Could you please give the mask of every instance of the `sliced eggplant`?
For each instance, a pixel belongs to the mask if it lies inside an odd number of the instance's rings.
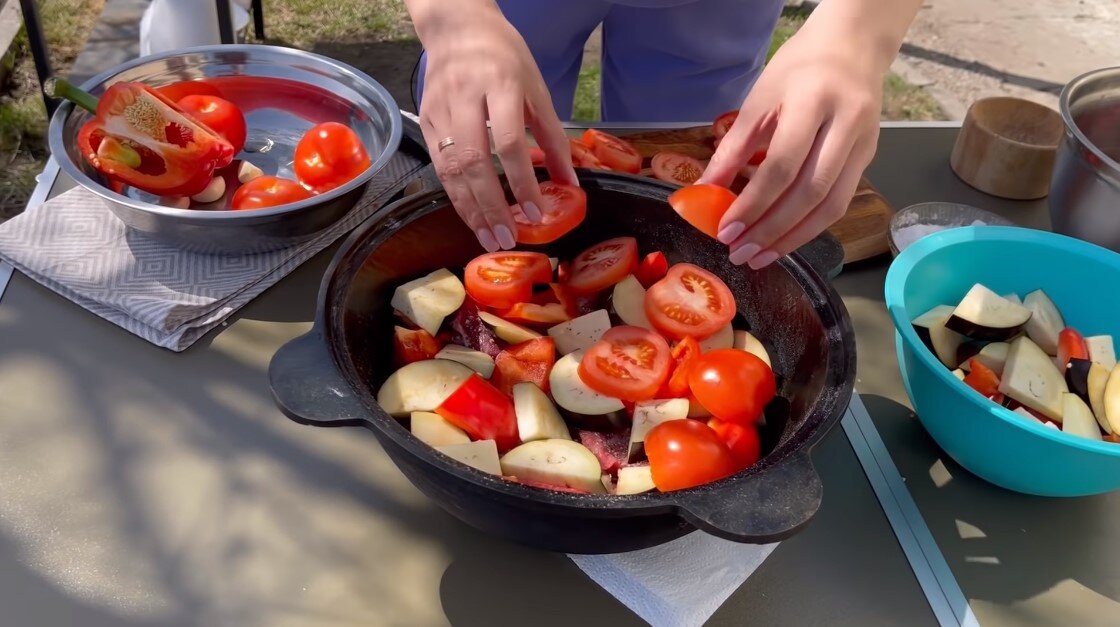
[[[580,489],[593,493],[606,493],[602,482],[600,463],[594,454],[584,446],[569,439],[546,439],[524,443],[508,452],[500,460],[502,474],[547,484]]]
[[[599,341],[604,333],[611,328],[610,317],[606,309],[599,309],[552,327],[548,331],[549,336],[553,337],[559,354],[566,355],[575,351],[586,350]]]
[[[1032,341],[1040,348],[1052,357],[1057,355],[1058,340],[1059,332],[1066,327],[1061,314],[1050,298],[1041,290],[1037,290],[1027,295],[1024,299],[1024,306],[1032,312],[1031,316],[1026,325],[1025,330]]]
[[[945,327],[945,324],[952,315],[953,308],[946,306],[938,306],[915,319],[912,323],[919,336],[941,362],[950,369],[955,369],[958,365],[958,349],[965,340],[964,336]]]
[[[645,459],[644,444],[645,437],[652,428],[665,421],[688,418],[690,404],[688,399],[679,398],[675,399],[646,401],[638,402],[634,407],[628,455],[628,461],[632,463]]]
[[[913,327],[928,328],[939,325],[943,325],[943,320],[951,316],[955,308],[948,305],[938,305],[914,319],[912,322]]]
[[[945,325],[948,329],[977,340],[1002,341],[1012,338],[1022,330],[1032,315],[1030,310],[1005,299],[981,284],[975,284],[955,309]]]
[[[649,465],[634,465],[621,467],[618,471],[618,478],[613,489],[614,494],[619,495],[639,494],[653,490],[655,487]]]
[[[769,355],[763,344],[753,335],[749,331],[737,330],[734,333],[732,348],[745,351],[754,355],[759,358],[772,368],[772,363]]]
[[[1003,294],[1003,298],[1015,304],[1023,306],[1023,301],[1019,295],[1015,293]]]
[[[624,406],[621,400],[598,393],[584,384],[578,373],[579,366],[584,354],[582,349],[568,354],[557,361],[549,375],[549,384],[552,395],[558,405],[572,414],[583,416],[603,416],[623,411]]]
[[[1041,422],[1023,406],[1020,406],[1013,409],[1013,413],[1017,414],[1034,422]]]
[[[971,370],[970,360],[977,355],[987,343],[981,342],[972,342],[966,341],[959,346],[957,352],[957,361],[960,368],[966,372]]]
[[[493,328],[495,335],[500,339],[510,344],[518,344],[542,337],[540,333],[527,328],[507,321],[493,314],[483,311],[479,311],[479,317],[484,323]]]
[[[625,325],[635,326],[652,330],[653,328],[646,315],[644,305],[646,290],[633,275],[629,275],[614,286],[611,300],[614,311]]]
[[[728,324],[712,335],[699,341],[699,346],[702,352],[707,352],[719,349],[728,349],[732,348],[734,344],[735,332],[732,326]]]
[[[475,371],[481,376],[488,379],[493,373],[495,366],[494,359],[485,353],[456,344],[448,344],[436,354],[435,359],[444,359],[460,363]]]
[[[1063,393],[1062,431],[1085,438],[1100,441],[1102,438],[1100,430],[1091,410],[1078,395],[1071,393]]]
[[[394,372],[382,385],[378,392],[377,403],[383,410],[397,418],[408,417],[413,411],[433,412],[475,372],[459,362],[442,359],[433,359],[411,363]]]
[[[1105,433],[1110,434],[1116,432],[1107,417],[1104,403],[1105,393],[1110,377],[1110,371],[1099,364],[1094,363],[1090,366],[1087,378],[1088,401],[1096,419]]]
[[[1120,365],[1116,365],[1111,372],[1103,393],[1102,408],[1108,423],[1108,429],[1109,433],[1120,433]]]
[[[496,475],[502,475],[502,469],[494,440],[480,440],[473,442],[437,447],[436,450],[460,462],[484,472]]]
[[[410,430],[414,436],[434,448],[451,445],[469,443],[471,440],[465,432],[435,413],[418,411],[411,413],[410,424]]]
[[[994,371],[997,375],[1002,376],[1004,371],[1008,354],[1010,348],[1010,344],[1002,342],[994,342],[985,346],[974,356],[981,364]]]
[[[1088,379],[1091,369],[1093,363],[1088,360],[1076,358],[1072,358],[1066,368],[1065,375],[1067,386],[1071,392],[1079,396],[1088,403],[1092,402],[1088,387]]]
[[[1064,377],[1045,352],[1028,337],[1020,337],[1011,344],[1000,385],[999,391],[1022,404],[1043,414],[1058,423],[1062,422],[1063,394],[1069,391]]]
[[[518,427],[519,436],[522,442],[547,439],[571,439],[568,427],[548,396],[532,382],[521,382],[513,386],[513,398]]]
[[[390,305],[412,322],[432,335],[436,335],[445,318],[458,310],[462,305],[466,297],[466,291],[460,279],[446,269],[439,269],[425,276],[401,285],[395,289]]]
[[[1102,335],[1084,338],[1089,354],[1090,360],[1101,365],[1106,369],[1110,370],[1116,366],[1117,362],[1112,335]]]
[[[962,381],[966,378],[966,373],[962,368],[958,368],[953,370],[952,374],[957,378]]]

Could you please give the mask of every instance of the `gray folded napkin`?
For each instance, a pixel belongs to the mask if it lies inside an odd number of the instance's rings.
[[[152,343],[174,351],[182,351],[251,300],[374,213],[418,175],[426,165],[415,157],[398,152],[371,182],[364,196],[346,216],[310,241],[276,251],[238,256],[209,255],[189,252],[148,238],[143,247],[127,241],[138,237],[112,214],[100,198],[79,186],[0,225],[0,258],[36,281],[91,312]]]

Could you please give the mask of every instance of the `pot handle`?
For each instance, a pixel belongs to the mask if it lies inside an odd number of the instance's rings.
[[[822,277],[830,281],[841,273],[844,263],[844,250],[840,241],[828,231],[824,231],[813,240],[799,248],[796,252]]]
[[[355,426],[363,424],[370,413],[355,396],[351,388],[338,372],[328,351],[324,337],[317,327],[310,332],[291,341],[281,347],[272,358],[269,367],[269,384],[277,406],[286,416],[298,423],[319,426]]]
[[[793,535],[810,521],[819,509],[823,493],[823,486],[807,451],[799,451],[776,465],[726,490],[703,491],[680,502],[683,518],[700,529],[717,536],[738,542],[769,543],[785,539]]]

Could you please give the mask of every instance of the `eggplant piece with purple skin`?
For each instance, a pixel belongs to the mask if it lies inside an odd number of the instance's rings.
[[[923,342],[946,367],[954,370],[958,365],[958,349],[965,340],[964,336],[946,328],[945,324],[952,314],[953,307],[942,305],[936,307],[914,319],[911,323],[919,337]]]
[[[1011,339],[1022,331],[1032,316],[1031,310],[1006,299],[980,284],[975,284],[957,306],[945,324],[947,328],[972,339],[999,342]]]

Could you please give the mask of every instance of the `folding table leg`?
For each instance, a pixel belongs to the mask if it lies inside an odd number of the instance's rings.
[[[231,11],[230,0],[216,0],[217,15],[220,39],[222,44],[231,44],[235,43],[235,37],[231,17]]]
[[[23,18],[40,86],[40,92],[46,79],[52,75],[47,44],[43,33],[36,0],[20,0]],[[48,116],[52,115],[58,104],[54,99],[48,98],[45,93],[42,93]]]
[[[253,0],[251,5],[253,16],[255,38],[259,41],[264,41],[265,37],[265,33],[263,9],[263,0]]]

